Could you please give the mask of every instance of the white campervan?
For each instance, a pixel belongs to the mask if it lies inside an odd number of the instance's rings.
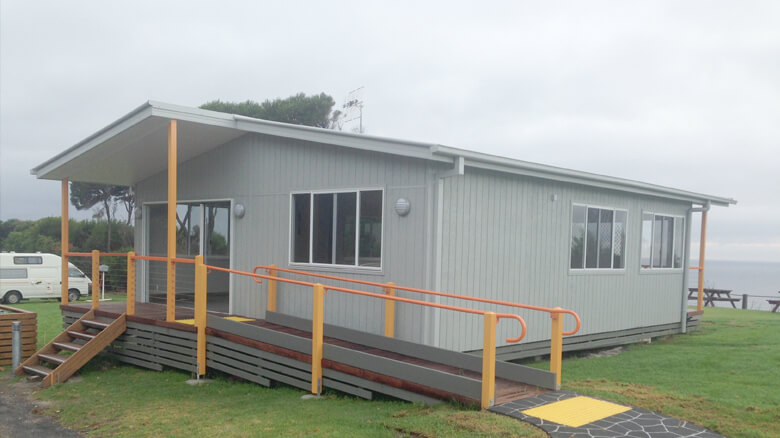
[[[2,252],[0,256],[0,301],[9,304],[17,304],[21,299],[38,298],[61,298],[61,257],[53,254],[37,253],[11,253]],[[69,262],[69,277],[68,281],[69,293],[68,301],[77,301],[79,297],[89,295],[91,280],[80,270]]]

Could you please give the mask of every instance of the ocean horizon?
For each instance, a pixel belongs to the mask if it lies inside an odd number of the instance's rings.
[[[748,309],[755,310],[772,310],[766,299],[780,299],[780,262],[731,261],[727,260],[705,260],[705,274],[704,287],[733,290],[731,296],[741,298],[743,294],[748,294]],[[698,272],[692,269],[689,273],[689,287],[698,287]],[[726,302],[717,302],[716,307],[732,307]],[[691,266],[698,266],[698,260],[691,260]],[[741,303],[735,303],[740,309]],[[689,301],[689,304],[694,304],[694,301]]]

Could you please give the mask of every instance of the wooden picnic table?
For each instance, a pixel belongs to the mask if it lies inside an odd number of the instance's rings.
[[[730,296],[732,290],[708,288],[703,289],[704,296],[703,298],[705,307],[708,306],[715,307],[714,301],[719,301],[730,302],[733,308],[736,308],[735,303],[741,301],[743,298],[734,298]],[[698,288],[689,288],[688,300],[697,300],[698,296]]]
[[[774,313],[777,312],[780,307],[780,299],[768,299],[767,301],[769,304],[775,306],[770,311]],[[780,293],[780,291],[777,292]]]

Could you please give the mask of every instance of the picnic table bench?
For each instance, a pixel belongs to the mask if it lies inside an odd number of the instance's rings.
[[[735,298],[730,296],[732,290],[708,288],[703,288],[704,298],[703,296],[704,306],[709,306],[713,307],[715,306],[714,302],[718,301],[725,302],[729,302],[733,308],[736,308],[735,302],[740,302],[743,298]],[[698,288],[689,288],[688,300],[697,300],[698,296]]]

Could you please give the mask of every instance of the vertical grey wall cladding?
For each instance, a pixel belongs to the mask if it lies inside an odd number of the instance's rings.
[[[680,299],[683,271],[639,273],[641,214],[643,210],[684,216],[689,204],[592,189],[575,185],[483,171],[467,167],[465,175],[445,179],[442,251],[442,289],[450,292],[550,307],[567,307],[579,313],[583,323],[579,335],[680,321]],[[569,272],[570,219],[572,202],[628,210],[626,269],[614,272]],[[439,347],[460,351],[482,348],[482,317],[442,311]],[[528,324],[527,341],[549,339],[550,319],[546,313],[495,306],[494,311],[520,314]],[[519,335],[519,324],[511,320],[501,320],[498,327],[498,345],[506,345],[505,338]],[[565,330],[573,328],[573,320],[566,317]],[[458,304],[452,300],[442,300],[443,304]]]
[[[245,205],[247,213],[243,219],[233,219],[233,268],[251,272],[256,265],[276,264],[281,267],[289,267],[290,192],[295,191],[379,187],[385,190],[384,215],[383,268],[381,272],[332,269],[325,273],[380,282],[393,281],[400,284],[416,287],[427,287],[425,270],[430,268],[425,235],[429,197],[428,188],[432,181],[427,162],[300,141],[253,134],[248,134],[228,144],[179,166],[178,199],[183,200],[232,199]],[[383,326],[383,301],[331,291],[325,298],[325,322],[380,334]],[[257,285],[251,278],[234,276],[233,313],[262,318],[266,308],[267,281]],[[279,309],[282,313],[311,318],[311,289],[279,283]],[[397,307],[396,332],[400,338],[423,342],[423,311],[416,306],[401,304]],[[138,184],[137,193],[140,203],[167,200],[166,174],[162,173]],[[413,206],[408,217],[401,218],[393,210],[394,201],[401,196],[408,198]],[[136,247],[141,248],[142,239],[140,226],[136,234]],[[360,288],[381,293],[381,289]],[[418,297],[410,294],[398,293],[402,296]]]

